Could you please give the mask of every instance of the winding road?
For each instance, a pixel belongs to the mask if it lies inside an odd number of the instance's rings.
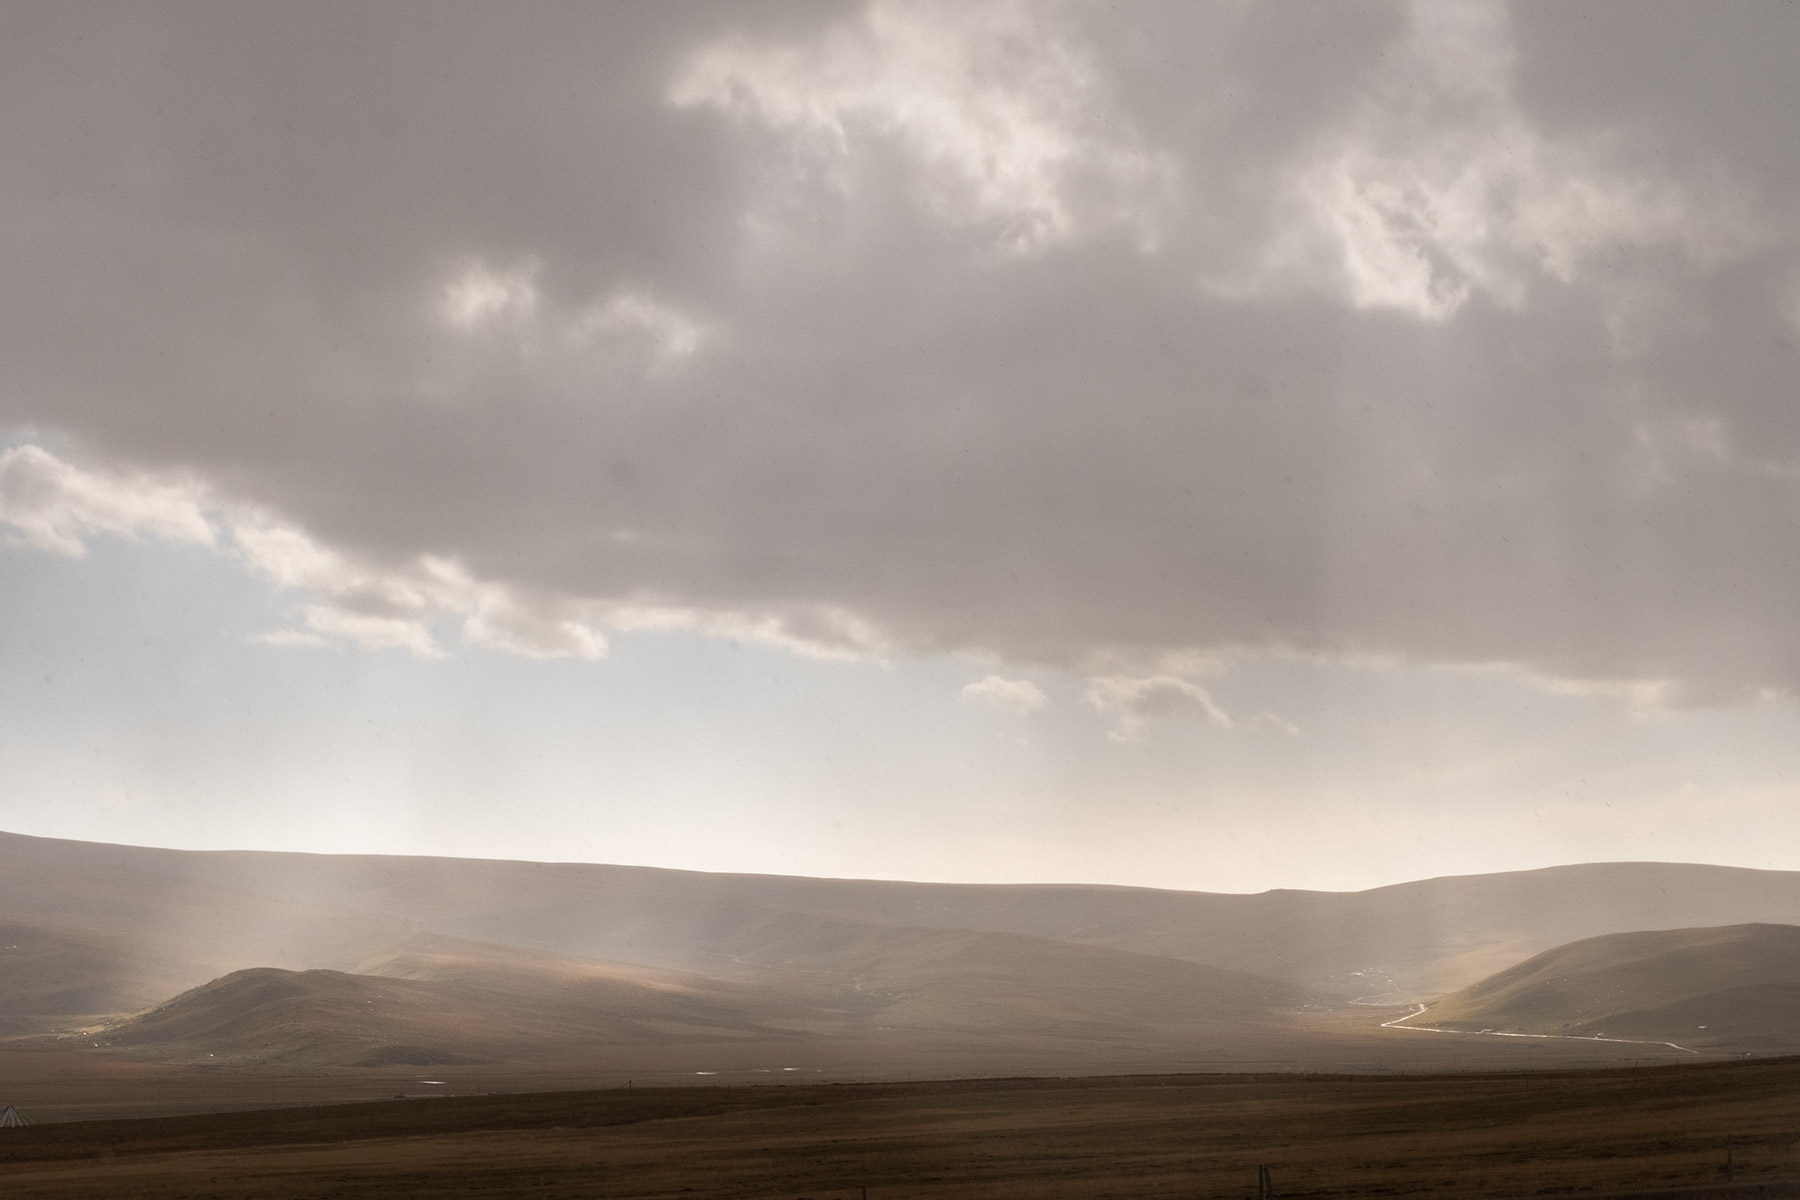
[[[1404,1024],[1427,1011],[1428,1005],[1419,1004],[1413,1012],[1381,1024],[1382,1028],[1409,1030],[1417,1032],[1555,1040],[1564,1040],[1658,1046],[1689,1054],[1698,1055],[1699,1051],[1672,1042],[1613,1038],[1598,1036],[1556,1035],[1486,1030],[1460,1030]]]

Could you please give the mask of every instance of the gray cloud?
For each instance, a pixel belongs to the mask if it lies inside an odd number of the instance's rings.
[[[600,653],[605,630],[683,625],[833,654],[976,652],[1142,681],[1184,654],[1239,649],[1519,666],[1564,681],[1656,687],[1669,700],[1720,700],[1800,682],[1795,340],[1800,333],[1795,150],[1773,125],[1800,35],[1785,5],[1644,11],[1641,6],[1136,5],[1124,21],[1081,6],[729,6],[711,7],[13,6],[1,18],[0,227],[0,422],[63,433],[94,477],[201,481],[220,510],[265,512],[340,566],[293,583],[322,597],[310,634],[415,646],[423,613],[460,615],[465,638],[533,653]],[[395,579],[423,597],[394,612]]]

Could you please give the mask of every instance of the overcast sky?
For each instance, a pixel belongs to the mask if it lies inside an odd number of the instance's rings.
[[[1334,886],[1593,859],[1687,859],[1800,870],[1800,7],[1786,3],[1278,3],[88,4],[57,0],[0,7],[0,829],[158,845],[464,854],[921,879],[1098,881],[1219,890]]]

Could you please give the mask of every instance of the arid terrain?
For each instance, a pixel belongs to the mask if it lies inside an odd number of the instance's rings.
[[[431,1099],[160,1120],[70,1123],[0,1131],[0,1185],[9,1195],[80,1198],[457,1196],[789,1198],[879,1200],[1033,1197],[1250,1197],[1266,1164],[1278,1196],[1521,1196],[1715,1189],[1688,1195],[1787,1196],[1800,1176],[1800,1062],[1785,1060],[1601,1072],[1413,1077],[1234,1075],[842,1085],[723,1086]]]
[[[1623,1066],[1785,1052],[1800,1045],[1799,874],[1662,864],[1606,864],[1416,883],[1368,892],[1225,895],[1091,887],[982,887],[705,874],[572,864],[165,851],[0,835],[0,1100],[45,1121],[370,1099],[412,1094],[795,1081],[857,1081],[1215,1071],[1452,1072]]]
[[[1748,1053],[1800,1054],[1800,926],[1752,924],[1714,928],[1620,933],[1580,941],[1543,953],[1434,1003],[1415,1023],[1450,1029],[1668,1040],[1700,1050],[1723,1048]]]
[[[858,1196],[1249,1196],[1266,1164],[1282,1196],[1595,1192],[1785,1180],[1798,1166],[1800,1060],[1733,1061],[1800,1046],[1800,875],[1622,863],[1419,883],[1372,892],[1217,895],[1083,887],[1000,888],[730,876],[573,865],[158,851],[0,836],[0,1097],[35,1123],[0,1131],[0,1187],[27,1196]]]

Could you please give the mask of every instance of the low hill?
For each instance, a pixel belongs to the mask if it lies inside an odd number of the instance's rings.
[[[310,1067],[525,1063],[601,1053],[608,1047],[746,1042],[794,1045],[872,1038],[925,1052],[974,1043],[1079,1041],[1093,1050],[1180,1046],[1196,1029],[1266,1037],[1281,1008],[1306,999],[1288,986],[1191,963],[1013,935],[927,930],[886,930],[846,957],[840,933],[826,939],[835,948],[829,964],[808,966],[790,959],[785,970],[747,968],[719,977],[596,961],[435,936],[420,937],[364,965],[362,973],[262,968],[233,972],[97,1034],[99,1046],[161,1060]]]
[[[724,977],[746,972],[775,973],[799,988],[807,978],[847,979],[869,955],[895,952],[922,932],[1002,935],[1194,964],[1266,979],[1340,1002],[1395,1003],[1439,997],[1554,946],[1619,930],[1800,922],[1800,873],[1656,863],[1593,864],[1421,881],[1349,894],[1287,890],[1248,895],[1075,885],[983,886],[716,874],[635,867],[427,858],[158,850],[0,834],[0,919],[153,949],[121,960],[121,985],[145,990],[166,977],[152,961],[167,957],[202,968],[180,980],[183,987],[252,966],[356,972],[409,940],[428,935],[529,951]],[[0,994],[0,1018],[16,1012]]]
[[[1538,955],[1442,999],[1417,1022],[1447,1029],[1643,1039],[1674,1042],[1691,1048],[1753,1052],[1800,1052],[1800,926],[1746,923],[1727,927],[1622,933],[1581,940]]]
[[[574,1050],[587,1053],[608,1045],[636,1045],[679,1038],[716,1041],[781,1038],[786,1031],[761,1022],[757,1004],[733,1004],[708,987],[687,988],[663,978],[634,979],[622,972],[504,971],[473,965],[421,978],[265,968],[238,971],[191,990],[97,1035],[101,1046],[159,1060],[281,1066],[286,1068],[424,1066],[482,1062],[535,1062]]]
[[[246,1060],[287,1065],[386,1065],[391,1062],[424,1065],[469,1061],[473,1057],[439,1045],[421,1046],[414,1040],[421,1029],[433,1031],[427,1040],[439,1041],[438,1031],[451,1032],[450,1015],[428,988],[408,981],[359,976],[328,970],[293,972],[272,968],[238,971],[184,993],[151,1011],[102,1033],[105,1045],[150,1050],[158,1057],[227,1063]]]

